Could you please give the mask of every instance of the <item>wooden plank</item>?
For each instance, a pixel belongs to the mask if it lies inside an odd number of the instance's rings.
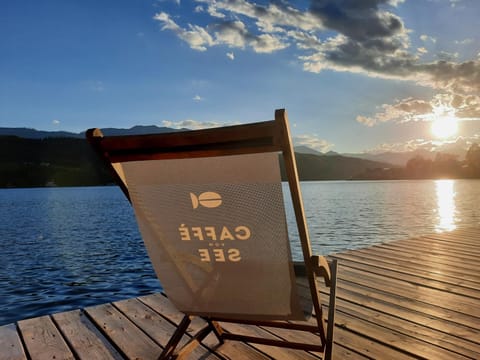
[[[340,278],[361,285],[386,291],[396,295],[401,296],[424,303],[428,306],[436,306],[449,309],[472,316],[478,316],[480,325],[480,303],[478,300],[451,293],[446,292],[420,286],[403,281],[392,279],[386,279],[381,276],[364,271],[352,271],[346,268],[341,268]]]
[[[458,228],[455,230],[455,234],[457,234],[461,236],[471,236],[476,238],[477,240],[480,233],[480,226],[471,226],[469,227],[462,227]]]
[[[339,327],[355,334],[375,340],[373,347],[379,347],[383,345],[389,349],[381,349],[382,358],[394,359],[400,356],[389,353],[395,349],[402,353],[408,353],[415,358],[433,358],[437,359],[460,358],[480,358],[480,341],[479,332],[472,329],[468,329],[471,338],[478,342],[473,342],[459,337],[465,335],[458,326],[452,326],[445,331],[437,331],[429,326],[429,317],[424,317],[425,326],[420,326],[414,321],[423,318],[421,314],[411,311],[399,313],[393,304],[387,307],[381,302],[351,292],[343,299],[345,291],[343,290],[337,293],[337,326],[335,330],[337,335]],[[355,339],[349,339],[348,342],[342,342],[343,345],[355,343]],[[368,325],[365,330],[356,327],[363,323]],[[344,316],[350,316],[349,322],[344,322]],[[363,351],[356,347],[354,351]],[[437,321],[444,322],[442,318]],[[452,330],[452,335],[447,331]],[[363,354],[368,355],[369,351]]]
[[[458,256],[461,257],[465,257],[466,259],[473,260],[474,256],[479,253],[479,248],[473,245],[468,245],[464,243],[450,242],[442,241],[444,240],[425,237],[413,239],[407,239],[399,241],[395,241],[384,243],[377,246],[382,247],[395,246],[404,248],[406,252],[419,256],[435,257],[450,256],[454,258]]]
[[[254,349],[250,346],[244,343],[229,341],[220,346],[216,337],[212,333],[201,342],[211,349],[215,349],[216,353],[228,359],[249,359],[258,360],[270,359],[272,358]],[[171,321],[173,323],[177,325],[179,324],[184,315],[176,309],[164,295],[160,294],[154,294],[137,298],[142,302]],[[190,334],[194,334],[206,325],[205,321],[197,317],[195,317],[189,327],[188,332]]]
[[[164,348],[176,329],[175,326],[143,303],[136,299],[130,299],[116,302],[113,305],[118,309],[134,323]],[[192,358],[213,359],[219,359],[216,355],[211,353],[206,347],[198,346],[191,354]],[[181,347],[190,339],[185,335],[179,345]]]
[[[333,359],[352,360],[363,360],[370,359],[365,355],[363,355],[348,348],[342,344],[335,343],[333,347],[332,356]]]
[[[458,231],[438,233],[425,234],[411,239],[415,240],[419,240],[441,244],[459,245],[464,248],[471,248],[475,247],[476,242],[478,238],[480,230],[477,229],[475,235],[463,234]]]
[[[417,238],[413,238],[412,240],[419,241],[426,243],[432,243],[437,246],[441,246],[458,247],[463,249],[478,250],[475,245],[477,244],[480,231],[473,237],[467,236],[456,233],[446,234],[447,233],[439,234],[429,234],[421,236]],[[409,238],[405,240],[410,240]]]
[[[309,353],[303,351],[264,345],[260,344],[253,344],[252,342],[251,346],[277,359],[317,359],[319,358]],[[251,326],[231,323],[221,323],[222,327],[228,332],[246,336],[260,337],[268,339],[277,340],[281,339],[280,337],[276,336],[269,332],[261,328],[255,326]]]
[[[392,328],[399,326],[396,322],[397,319],[400,323],[404,320],[409,322],[403,325],[406,331],[414,336],[418,331],[424,335],[433,336],[435,339],[444,337],[450,341],[460,344],[467,349],[480,352],[480,340],[479,331],[462,325],[442,317],[436,317],[429,314],[407,308],[398,303],[383,301],[374,297],[364,295],[360,292],[343,289],[339,291],[337,299],[338,303],[347,308],[353,307],[359,314],[358,305],[365,310],[368,315],[361,317],[366,320],[373,319],[379,316],[392,317]],[[348,312],[345,308],[343,312]],[[451,335],[454,338],[450,339]]]
[[[383,344],[399,352],[393,356],[387,353],[383,354],[382,358],[389,359],[399,359],[400,353],[404,353],[406,358],[410,357],[441,360],[451,360],[452,358],[463,359],[468,359],[468,357],[453,353],[447,350],[435,347],[422,341],[420,341],[412,337],[390,329],[380,326],[373,322],[368,321],[364,321],[352,315],[339,311],[336,316],[343,327],[358,334],[363,334],[376,342]]]
[[[377,246],[372,250],[381,251],[385,253],[396,254],[402,254],[403,256],[407,256],[418,261],[428,264],[441,265],[447,268],[453,268],[464,272],[468,272],[475,269],[473,262],[463,261],[461,262],[457,261],[447,254],[438,255],[440,254],[433,255],[429,252],[424,251],[420,251],[416,249],[407,249],[401,250],[393,248],[387,244],[382,244],[384,245]]]
[[[55,322],[74,352],[77,358],[86,360],[115,359],[123,359],[119,352],[114,348],[82,311],[77,310],[52,315]]]
[[[381,259],[374,256],[362,255],[349,253],[347,254],[335,254],[335,258],[341,260],[343,265],[349,267],[355,267],[359,265],[389,270],[404,274],[411,274],[417,277],[428,280],[436,281],[445,285],[446,286],[452,285],[459,288],[459,292],[465,289],[471,292],[472,290],[476,293],[480,292],[479,284],[473,282],[467,281],[457,277],[453,277],[446,274],[428,271],[421,269],[416,269],[413,273],[412,269],[402,265],[402,263],[398,261],[392,261],[385,259]]]
[[[469,256],[461,253],[446,249],[436,248],[433,246],[427,247],[420,243],[407,244],[393,243],[387,243],[389,244],[384,244],[379,248],[389,249],[395,252],[413,255],[424,259],[428,259],[433,262],[441,262],[452,265],[459,264],[468,269],[475,269],[474,265],[476,264],[477,259],[473,256],[469,258]]]
[[[404,266],[414,271],[418,268],[440,274],[447,274],[451,276],[460,278],[464,277],[469,281],[480,284],[480,277],[476,271],[475,266],[455,266],[451,264],[447,264],[443,262],[433,258],[422,257],[410,254],[408,254],[383,248],[375,248],[370,250],[370,254],[378,257],[381,259],[386,259],[395,260],[398,262],[403,262]]]
[[[9,324],[0,327],[0,360],[22,360],[26,359],[26,355],[20,338],[16,328],[15,324]]]
[[[130,359],[157,359],[163,349],[157,344],[141,330],[137,327],[126,317],[110,304],[105,304],[84,309],[96,324],[102,331],[116,346],[126,356]]]
[[[393,242],[385,244],[392,248],[398,249],[400,251],[406,250],[422,251],[432,256],[439,255],[441,256],[446,255],[454,259],[462,259],[470,262],[476,260],[480,254],[480,249],[466,249],[456,244],[442,244],[436,241],[434,242],[430,240],[428,241],[423,240],[421,241],[411,240]]]
[[[434,239],[436,241],[440,241],[444,242],[461,244],[463,246],[468,246],[475,247],[478,241],[479,231],[477,228],[475,232],[469,233],[458,231],[453,232],[449,233],[441,233],[424,235],[421,237],[426,237]]]
[[[349,291],[363,295],[366,299],[366,301],[370,301],[372,307],[376,306],[376,302],[381,303],[383,302],[388,304],[395,305],[407,310],[411,310],[431,317],[431,323],[438,323],[438,319],[443,319],[443,321],[449,321],[456,330],[454,333],[461,337],[469,340],[475,342],[479,340],[478,325],[478,320],[471,316],[458,313],[449,309],[441,308],[434,306],[427,306],[423,303],[416,302],[406,297],[396,296],[377,289],[369,288],[364,288],[354,284],[342,283],[337,296],[348,298],[349,294],[344,291]]]
[[[397,270],[400,269],[404,272],[413,273],[417,275],[422,276],[428,279],[436,279],[440,281],[451,283],[473,289],[480,289],[480,283],[465,278],[460,274],[455,274],[451,272],[445,272],[440,269],[430,268],[429,269],[407,262],[409,261],[399,257],[396,258],[384,256],[380,256],[372,253],[358,251],[354,253],[350,252],[343,254],[336,254],[340,260],[344,258],[359,262],[364,262],[368,261],[368,265],[378,264],[380,266]]]
[[[73,360],[74,356],[67,344],[49,316],[43,316],[35,318],[19,321],[18,326],[23,338],[27,352],[32,360],[55,359]]]
[[[345,328],[343,323],[339,323],[335,329],[335,343],[340,344],[351,351],[352,359],[359,359],[363,358],[374,359],[384,359],[407,360],[411,360],[412,356],[396,350],[379,343],[376,339],[373,339],[351,331]],[[334,359],[344,359],[337,355],[337,345],[334,348]]]
[[[471,342],[453,335],[451,333],[439,331],[419,323],[425,322],[421,315],[416,314],[413,312],[400,312],[391,308],[387,308],[389,312],[382,312],[378,307],[374,308],[370,308],[363,305],[340,299],[337,299],[337,310],[366,322],[371,322],[376,326],[380,326],[395,332],[411,337],[412,339],[407,338],[408,344],[402,348],[418,355],[422,355],[419,350],[423,348],[423,352],[427,348],[431,356],[435,351],[448,356],[460,355],[472,358],[480,358],[480,344]],[[422,347],[417,344],[421,343]],[[374,304],[380,306],[382,304]],[[438,358],[438,354],[434,357]],[[396,342],[395,346],[399,345]]]
[[[290,331],[287,329],[279,328],[275,328],[261,327],[263,329],[272,333],[272,334],[282,338],[283,339],[294,342],[304,342],[313,344],[317,344],[319,341],[318,336],[314,334],[306,332],[294,331]],[[349,340],[346,342],[341,344],[337,343],[334,343],[333,350],[333,359],[341,359],[345,360],[350,359],[358,359],[365,358],[367,357],[361,354],[364,349],[355,348],[356,352],[344,346],[346,343],[351,349],[352,344],[356,343],[356,335],[350,333],[343,335]],[[311,353],[321,358],[321,354],[313,352]],[[314,325],[317,323],[312,321],[310,324]],[[385,349],[381,350],[384,351]]]
[[[402,268],[393,269],[393,267],[376,266],[376,263],[372,262],[368,265],[339,256],[338,258],[342,259],[342,266],[347,267],[352,271],[356,270],[365,271],[378,275],[384,276],[388,278],[409,282],[409,283],[447,292],[469,297],[480,300],[480,291],[477,289],[468,288],[445,282],[423,277]]]
[[[373,248],[355,250],[355,252],[359,254],[370,254],[370,256],[376,256],[382,259],[387,259],[397,261],[402,261],[405,265],[415,271],[415,269],[421,268],[435,273],[444,274],[448,274],[460,278],[464,278],[472,282],[479,283],[480,285],[480,278],[474,273],[467,272],[463,269],[439,263],[432,263],[422,259],[398,252],[394,252],[376,247],[371,247]]]

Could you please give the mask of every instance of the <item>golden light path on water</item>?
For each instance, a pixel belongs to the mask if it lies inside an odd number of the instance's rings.
[[[453,180],[435,180],[437,203],[438,222],[435,228],[437,232],[450,231],[456,229],[455,220],[456,220],[455,216],[456,212],[455,197],[456,195],[454,186],[456,182]]]

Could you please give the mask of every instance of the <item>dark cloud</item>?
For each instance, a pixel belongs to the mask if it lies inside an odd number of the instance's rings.
[[[401,102],[399,102],[397,106],[399,110],[406,112],[413,112],[419,114],[424,114],[428,113],[432,111],[432,105],[429,103],[425,101],[417,99],[413,99],[411,98]]]
[[[466,94],[474,92],[479,93],[480,91],[480,60],[472,61],[457,63],[446,61],[442,61],[426,64],[419,64],[412,68],[412,71],[415,71],[429,75],[432,87],[447,89],[453,92]]]
[[[390,3],[385,0],[317,0],[312,0],[310,9],[312,13],[319,17],[324,25],[330,29],[335,30],[353,40],[364,42],[372,39],[390,37],[400,34],[404,31],[404,27],[403,23],[399,17],[389,12],[385,11],[379,9],[379,5]]]

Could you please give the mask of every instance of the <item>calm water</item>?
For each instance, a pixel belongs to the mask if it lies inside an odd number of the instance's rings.
[[[0,189],[0,305],[0,325],[31,317],[147,294],[161,289],[146,255],[130,206],[117,187],[83,188]],[[480,224],[480,180],[438,181],[312,182],[301,184],[314,252],[325,254],[416,235]],[[289,223],[293,220],[291,209],[287,208]],[[294,254],[300,247],[294,241]]]

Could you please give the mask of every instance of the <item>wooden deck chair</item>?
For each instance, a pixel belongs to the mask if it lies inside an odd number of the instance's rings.
[[[139,228],[155,271],[169,300],[185,315],[160,357],[162,359],[183,357],[192,350],[212,331],[222,344],[226,339],[321,352],[328,359],[332,358],[337,263],[312,254],[303,207],[296,165],[285,110],[275,110],[275,120],[220,128],[149,135],[104,137],[99,129],[90,129],[87,133],[88,140],[112,170],[116,180],[134,208]],[[314,333],[319,341],[305,343],[246,336],[225,331],[220,325],[225,322],[274,327]],[[292,261],[281,182],[280,160],[284,161],[304,261],[300,267]],[[207,319],[207,326],[196,334],[179,350],[175,349],[195,315]],[[329,307],[326,326],[320,298],[319,277],[330,288]],[[307,295],[302,294],[295,275],[306,278]],[[313,321],[301,323],[313,314]]]

